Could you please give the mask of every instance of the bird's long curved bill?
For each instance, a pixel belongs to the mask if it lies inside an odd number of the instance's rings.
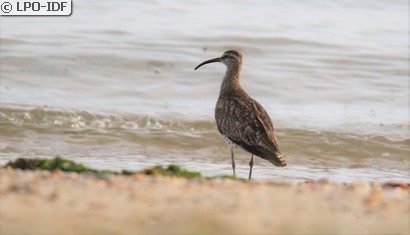
[[[221,58],[219,57],[217,58],[211,59],[203,62],[197,66],[194,70],[196,70],[200,67],[206,64],[216,62],[221,62]]]

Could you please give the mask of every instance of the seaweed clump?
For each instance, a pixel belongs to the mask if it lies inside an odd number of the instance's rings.
[[[90,168],[80,163],[79,163],[58,156],[52,159],[38,158],[20,158],[11,161],[6,164],[5,167],[10,167],[14,169],[31,170],[43,170],[50,171],[59,170],[67,172],[88,173],[95,174],[97,177],[104,178],[110,175],[128,175],[141,174],[153,176],[175,176],[187,178],[198,178],[202,177],[200,172],[191,171],[184,168],[178,165],[174,164],[169,165],[166,167],[161,166],[157,166],[139,171],[135,172],[133,171],[123,170],[120,172],[116,172],[108,170],[98,170]],[[219,178],[224,179],[229,179],[233,180],[246,181],[241,178],[237,178],[233,176],[225,175],[220,176],[206,177],[202,178],[210,180]]]
[[[94,173],[98,171],[87,167],[82,164],[76,163],[73,161],[59,157],[56,157],[52,159],[34,158],[35,159],[19,158],[6,164],[5,167],[10,167],[15,169],[30,170],[46,170],[50,171],[59,169],[63,171],[74,172],[92,172]]]
[[[173,164],[172,164],[165,168],[161,166],[157,166],[152,168],[146,169],[141,172],[142,173],[146,175],[153,175],[172,176],[178,176],[182,177],[189,178],[201,177],[201,173],[199,172],[190,171],[177,165]]]
[[[158,166],[151,168],[138,172],[128,171],[124,170],[120,172],[114,172],[107,170],[96,170],[88,167],[84,165],[58,156],[52,159],[36,158],[31,159],[27,158],[19,158],[15,160],[8,162],[4,167],[10,167],[14,169],[31,170],[44,170],[48,171],[59,170],[70,172],[85,173],[108,174],[132,175],[136,173],[141,173],[147,175],[177,176],[189,178],[201,177],[201,173],[199,172],[190,171],[177,165],[172,164],[167,167]]]

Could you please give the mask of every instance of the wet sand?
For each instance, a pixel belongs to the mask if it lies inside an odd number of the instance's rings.
[[[179,177],[149,176],[138,174],[130,176],[112,176],[101,178],[87,174],[68,173],[60,171],[27,171],[8,169],[0,169],[0,234],[7,234],[409,234],[409,189],[408,184],[333,183],[326,180],[286,184],[269,181],[255,180],[251,182],[244,182],[227,179],[208,180],[200,178],[187,179]]]

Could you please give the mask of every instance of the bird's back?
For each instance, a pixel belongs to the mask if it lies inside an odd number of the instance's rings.
[[[262,106],[248,95],[241,89],[229,92],[221,93],[218,99],[215,111],[215,118],[219,132],[231,141],[251,153],[269,161],[277,166],[286,166],[286,162],[279,150],[278,144],[275,136],[272,122],[268,114]]]

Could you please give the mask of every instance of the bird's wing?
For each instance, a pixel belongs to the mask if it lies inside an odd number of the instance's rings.
[[[253,99],[243,100],[237,97],[228,97],[230,98],[218,101],[215,113],[216,120],[219,132],[248,151],[256,155],[271,161],[279,151],[278,145],[275,137],[272,123],[270,117],[260,104]]]
[[[270,141],[274,146],[277,151],[279,151],[278,141],[277,140],[274,131],[274,129],[272,121],[270,117],[264,108],[255,100],[253,100],[253,104],[254,108],[256,111],[257,115],[256,115],[259,122],[263,127],[266,133],[266,134],[270,140]]]
[[[252,112],[252,106],[242,100],[235,97],[231,97],[228,99],[222,99],[218,101],[215,112],[215,116],[218,128],[221,134],[222,134],[234,141],[241,141],[245,142],[249,144],[256,143],[256,134],[253,130],[257,129],[257,123],[254,118]]]

